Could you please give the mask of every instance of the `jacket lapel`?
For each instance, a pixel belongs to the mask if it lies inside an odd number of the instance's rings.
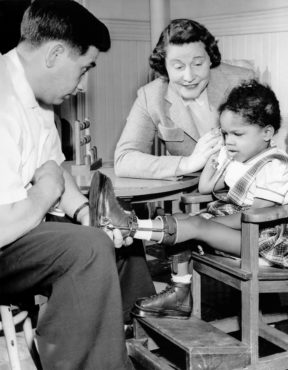
[[[221,74],[219,70],[220,68],[221,67],[217,67],[219,68],[211,69],[209,83],[207,87],[208,100],[210,105],[216,109],[218,109],[219,106],[225,98],[227,94],[227,86],[229,85],[229,81],[224,77],[222,72]]]
[[[166,116],[167,122],[172,127],[176,127],[180,128],[196,141],[199,139],[199,134],[193,120],[192,116],[189,112],[188,107],[185,107],[181,98],[173,89],[169,83],[165,100],[167,104],[166,110],[167,118]]]

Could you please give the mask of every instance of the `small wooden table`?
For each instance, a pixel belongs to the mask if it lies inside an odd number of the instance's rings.
[[[192,191],[197,186],[198,182],[199,174],[197,173],[186,176],[178,180],[159,180],[147,179],[129,178],[119,177],[115,175],[113,167],[107,167],[103,166],[98,170],[110,178],[112,182],[116,196],[122,198],[126,201],[132,203],[153,202],[157,201],[180,200],[181,194],[184,192]],[[89,190],[94,171],[91,171],[90,173],[84,176],[74,176],[76,182],[84,194],[87,194]],[[67,170],[69,167],[69,163],[64,165]]]

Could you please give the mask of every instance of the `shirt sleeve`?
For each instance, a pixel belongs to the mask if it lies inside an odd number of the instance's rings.
[[[49,148],[50,146],[50,152],[49,159],[54,160],[59,166],[65,159],[65,157],[62,151],[60,138],[57,130],[56,125],[51,128],[50,137],[50,143]]]
[[[257,174],[255,183],[256,187],[255,192],[255,197],[271,201],[280,204],[284,203],[285,196],[288,190],[288,165],[281,161],[275,159],[266,164]]]
[[[1,123],[0,124],[0,171],[1,175],[0,188],[0,204],[8,204],[27,198],[27,193],[21,177],[21,155],[19,149],[21,146],[21,137],[13,123],[12,117],[2,113],[0,116]]]
[[[49,160],[53,160],[59,165],[66,159],[62,151],[60,138],[58,131],[56,127],[54,114],[52,106],[50,110],[46,110],[39,108],[41,114],[40,115],[41,119],[44,119],[45,124],[43,133],[41,134],[40,139],[44,142],[41,142],[41,151],[39,151],[39,156],[37,165],[39,167],[44,163]]]

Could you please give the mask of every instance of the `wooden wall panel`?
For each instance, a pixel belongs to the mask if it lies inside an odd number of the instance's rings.
[[[219,41],[219,46],[223,59],[227,60],[240,59],[246,59],[252,61],[259,76],[260,81],[267,83],[271,86],[279,99],[281,111],[283,119],[282,123],[282,127],[277,136],[276,141],[279,146],[287,150],[288,114],[288,47],[288,6],[287,8],[245,13],[235,15],[228,15],[205,17],[199,18],[198,21],[204,24],[216,37]]]
[[[150,52],[150,42],[140,40],[136,41],[120,40],[113,40],[111,50],[107,53],[101,54],[97,63],[96,71],[92,72],[88,81],[88,116],[94,124],[91,128],[92,142],[98,149],[98,155],[105,161],[113,161],[115,147],[125,124],[129,112],[136,97],[137,89],[147,82],[148,72],[148,59]]]
[[[112,161],[117,141],[125,124],[125,120],[136,97],[136,92],[139,87],[147,82],[148,70],[148,59],[150,52],[150,27],[149,22],[139,21],[103,19],[104,23],[108,26],[112,40],[112,49],[107,53],[100,54],[96,69],[90,72],[87,87],[87,114],[94,124],[91,129],[92,144],[98,146],[98,154],[105,161]],[[218,40],[223,59],[245,59],[252,60],[260,77],[261,81],[271,84],[279,99],[282,113],[284,117],[284,126],[288,126],[288,101],[287,97],[288,81],[288,7],[285,8],[226,15],[220,15],[198,18],[197,20],[205,25],[215,35]]]

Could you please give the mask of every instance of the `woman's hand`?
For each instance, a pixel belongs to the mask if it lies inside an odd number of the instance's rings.
[[[182,158],[179,164],[178,171],[176,174],[177,176],[186,174],[198,171],[202,169],[206,163],[209,158],[218,152],[223,144],[223,139],[219,129],[213,129],[200,138],[193,152],[190,156]]]

